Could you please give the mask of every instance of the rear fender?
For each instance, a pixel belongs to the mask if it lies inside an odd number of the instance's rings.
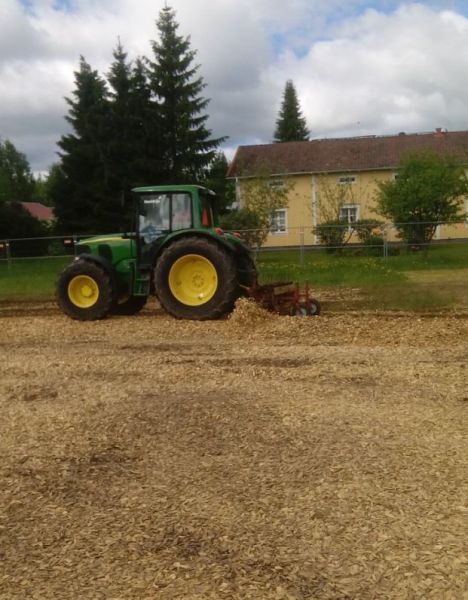
[[[211,233],[206,230],[202,231],[198,230],[181,230],[180,233],[176,232],[170,235],[159,247],[156,253],[154,262],[156,262],[159,257],[162,253],[171,243],[183,237],[201,237],[213,241],[225,249],[237,260],[236,257],[239,256],[250,255],[250,250],[245,244],[232,242],[225,237],[222,236],[215,233]]]

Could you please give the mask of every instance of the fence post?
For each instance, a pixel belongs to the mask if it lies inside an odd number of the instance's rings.
[[[388,244],[387,229],[387,225],[384,225],[383,230],[383,258],[386,260],[388,257]]]
[[[12,266],[11,255],[10,241],[9,240],[5,240],[6,254],[8,269],[10,270]]]
[[[300,266],[303,267],[304,265],[304,249],[305,251],[304,244],[304,226],[300,226],[300,232],[299,230],[300,240]]]

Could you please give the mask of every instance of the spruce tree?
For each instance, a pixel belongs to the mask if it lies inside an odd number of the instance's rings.
[[[62,136],[58,144],[62,151],[59,153],[61,160],[60,177],[56,177],[51,193],[60,230],[70,232],[104,232],[116,230],[120,222],[120,198],[110,198],[111,180],[109,169],[109,141],[111,133],[109,129],[109,101],[106,83],[81,56],[79,68],[75,73],[75,88],[72,99],[65,99],[70,106],[69,114],[65,117],[72,127],[73,133]]]
[[[130,100],[131,96],[131,85],[132,69],[130,64],[127,60],[127,55],[120,41],[113,53],[114,61],[111,66],[107,78],[110,89],[110,98],[108,120],[110,135],[108,150],[108,162],[110,181],[110,187],[116,192],[127,192],[132,185],[132,167],[133,157],[136,150],[134,146]]]
[[[134,66],[127,60],[127,54],[119,41],[113,55],[115,60],[111,66],[108,76],[110,93],[109,129],[111,133],[109,149],[110,167],[114,188],[127,193],[133,186],[154,183],[160,180],[159,172],[161,168],[160,135],[157,103],[151,99],[151,91],[148,78],[148,72],[142,59],[137,59]]]
[[[152,95],[149,79],[149,71],[143,58],[137,58],[131,74],[130,117],[132,135],[135,151],[133,157],[133,167],[132,172],[134,185],[151,185],[164,183],[163,168],[161,122],[159,115],[159,107]]]
[[[274,134],[274,142],[304,141],[308,141],[310,132],[307,128],[305,119],[302,115],[295,87],[292,80],[287,80],[283,95],[282,103],[276,123],[276,128]]]
[[[214,157],[215,151],[224,138],[211,139],[211,132],[206,125],[208,117],[204,112],[209,100],[202,97],[201,93],[205,86],[202,77],[197,76],[199,66],[193,64],[196,52],[190,49],[190,39],[178,35],[178,26],[173,9],[166,6],[160,13],[156,23],[160,40],[152,42],[154,60],[150,62],[150,71],[152,91],[158,104],[161,127],[161,137],[163,153],[163,175],[167,183],[193,182],[202,179],[204,169]]]

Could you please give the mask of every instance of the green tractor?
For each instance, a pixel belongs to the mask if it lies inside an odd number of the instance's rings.
[[[219,318],[231,311],[237,298],[256,285],[257,275],[248,247],[234,234],[223,232],[219,227],[213,192],[202,187],[193,185],[172,185],[143,187],[133,189],[135,206],[135,233],[99,236],[81,240],[76,247],[77,254],[74,262],[65,268],[58,278],[56,293],[59,306],[71,318],[81,320],[97,320],[112,314],[132,315],[140,311],[151,294],[155,294],[164,309],[177,318],[202,320]]]

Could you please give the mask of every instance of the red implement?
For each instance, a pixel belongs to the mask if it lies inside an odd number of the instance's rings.
[[[248,296],[252,298],[260,305],[264,308],[282,315],[299,316],[311,316],[320,314],[321,307],[319,301],[311,297],[307,281],[302,289],[298,283],[290,282],[276,282],[271,284],[261,285],[256,284],[248,289]]]

